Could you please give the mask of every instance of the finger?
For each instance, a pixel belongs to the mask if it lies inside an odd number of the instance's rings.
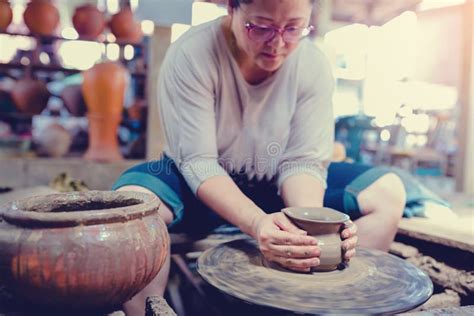
[[[347,261],[348,261],[355,256],[356,252],[356,251],[355,247],[354,249],[351,249],[344,253],[344,260]]]
[[[296,272],[307,273],[311,271],[311,268],[301,268],[291,267],[286,268],[288,269]]]
[[[277,263],[286,268],[294,270],[296,269],[300,269],[307,270],[320,264],[320,260],[318,258],[304,259],[300,259],[288,258],[276,256],[272,256],[268,259],[270,260]]]
[[[357,225],[355,225],[352,221],[348,221],[344,223],[344,228],[342,232],[341,233],[341,237],[344,239],[349,238],[357,234]]]
[[[273,244],[280,245],[317,245],[317,241],[315,237],[305,235],[301,235],[290,233],[285,231],[273,230],[269,236],[269,242]]]
[[[343,241],[342,244],[342,248],[345,252],[346,251],[356,248],[358,240],[358,238],[359,237],[355,236],[353,237],[352,237]]]
[[[291,258],[312,258],[319,257],[321,253],[320,248],[316,246],[290,246],[282,245],[268,244],[268,248],[271,253],[276,256]]]
[[[278,214],[274,217],[274,223],[281,229],[288,232],[301,235],[307,235],[307,232],[301,229],[296,226],[289,220],[287,216],[282,213]]]

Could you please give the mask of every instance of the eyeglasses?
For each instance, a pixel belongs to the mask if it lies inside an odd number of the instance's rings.
[[[254,41],[259,42],[265,42],[270,41],[278,34],[280,34],[284,42],[291,43],[297,42],[304,37],[310,34],[310,32],[315,28],[311,25],[307,27],[296,27],[278,28],[270,26],[259,26],[248,22],[244,24],[247,31],[248,38]]]

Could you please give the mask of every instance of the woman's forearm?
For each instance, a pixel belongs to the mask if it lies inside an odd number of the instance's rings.
[[[231,178],[224,176],[214,176],[203,182],[199,187],[197,193],[197,197],[205,204],[226,220],[241,229],[245,233],[255,238],[256,227],[260,219],[265,213],[251,200],[241,192],[237,185],[233,182]]]
[[[285,179],[281,186],[280,191],[284,202],[287,207],[323,207],[324,189],[323,184],[313,176],[305,174],[296,174]]]

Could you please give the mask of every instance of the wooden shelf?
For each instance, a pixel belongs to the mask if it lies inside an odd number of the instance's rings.
[[[421,217],[403,218],[399,224],[398,234],[425,241],[436,243],[450,247],[474,253],[474,241],[473,237],[474,231],[474,214],[473,199],[469,195],[457,194],[452,194],[444,197],[451,205],[453,211],[458,217],[448,216],[444,216],[441,212],[438,218],[427,218]]]
[[[26,69],[30,67],[34,71],[58,72],[70,73],[71,74],[78,73],[82,72],[82,70],[71,68],[66,68],[59,65],[50,65],[34,64],[24,65],[20,63],[0,63],[0,70],[5,69]],[[131,75],[138,78],[146,78],[146,72],[130,72],[130,76]]]
[[[49,36],[37,35],[29,33],[8,32],[0,31],[0,34],[14,36],[20,36],[34,38],[38,40],[47,41],[85,41],[98,43],[103,44],[116,44],[120,46],[131,45],[137,47],[142,47],[144,43],[132,43],[124,41],[119,40],[115,41],[100,40],[88,38],[77,38],[75,39],[58,36]]]

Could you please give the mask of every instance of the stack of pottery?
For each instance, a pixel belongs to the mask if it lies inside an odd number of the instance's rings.
[[[89,146],[84,158],[90,160],[106,162],[118,161],[123,159],[118,146],[117,131],[122,118],[122,114],[125,92],[129,79],[129,75],[127,71],[121,64],[112,62],[103,62],[96,65],[83,73],[84,80],[82,86],[82,91],[87,108],[87,115],[89,122]]]
[[[123,7],[117,14],[113,15],[109,23],[110,28],[117,40],[134,44],[139,43],[142,39],[143,35],[140,24],[139,22],[134,20],[133,12],[130,7]]]
[[[91,4],[86,4],[76,8],[73,18],[73,24],[80,37],[86,39],[96,39],[104,30],[107,24],[104,14],[95,6]],[[117,13],[113,15],[108,24],[112,33],[118,41],[126,43],[137,44],[142,40],[143,35],[140,23],[134,20],[133,12],[129,6],[123,8]]]
[[[12,10],[11,8],[8,0],[0,0],[0,32],[5,32],[10,23],[11,23],[13,15],[12,14]]]
[[[73,25],[79,35],[80,39],[96,39],[104,30],[106,26],[106,20],[102,11],[101,11],[95,6],[91,4],[86,4],[80,6],[76,8],[72,19]]]
[[[32,34],[35,34],[45,36],[53,35],[59,23],[60,18],[59,13],[56,7],[52,4],[51,0],[31,0],[28,4],[24,12],[24,21],[26,25]]]

